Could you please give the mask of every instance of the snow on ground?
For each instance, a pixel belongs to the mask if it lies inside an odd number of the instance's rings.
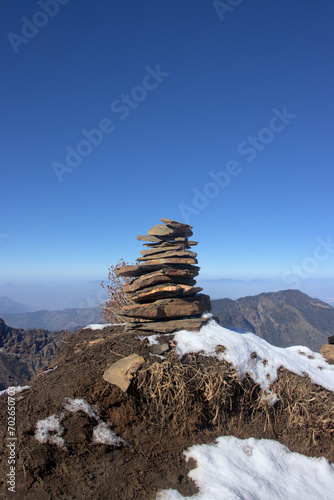
[[[64,410],[57,414],[52,415],[43,420],[36,421],[35,439],[41,443],[50,443],[66,449],[66,444],[63,437],[64,429],[61,423],[67,413],[77,413],[78,411],[82,411],[97,421],[97,425],[93,428],[92,444],[101,444],[119,446],[124,443],[124,440],[116,435],[110,428],[99,416],[98,408],[95,405],[91,406],[88,402],[83,399],[78,399],[65,398],[62,406]]]
[[[16,395],[16,394],[25,390],[30,389],[30,386],[13,386],[15,387],[10,387],[4,390],[0,391],[0,396],[7,394],[8,394],[11,396]]]
[[[111,323],[107,323],[105,324],[92,324],[88,325],[82,329],[84,329],[101,330],[107,327],[119,325],[117,324]]]
[[[109,427],[105,422],[101,421],[93,430],[93,435],[92,440],[93,444],[100,444],[111,445],[119,447],[125,441],[117,436]]]
[[[92,324],[88,325],[82,329],[84,329],[101,330],[108,327],[113,326],[123,326],[127,324],[125,323],[106,323],[104,324]]]
[[[35,439],[41,443],[45,444],[46,443],[54,444],[60,447],[65,447],[65,440],[61,437],[64,431],[64,429],[61,422],[65,415],[64,411],[62,413],[52,415],[43,420],[39,420],[36,425],[35,435]]]
[[[334,467],[324,458],[312,458],[296,453],[291,452],[287,447],[273,440],[257,440],[253,438],[242,440],[232,436],[218,438],[215,444],[193,446],[185,453],[187,461],[192,458],[198,462],[196,468],[190,471],[189,477],[194,480],[199,489],[199,493],[191,496],[191,500],[283,500],[333,500],[334,484]],[[187,498],[175,490],[164,490],[157,495],[157,500],[179,500]]]
[[[191,458],[196,460],[198,466],[189,473],[189,477],[194,480],[200,491],[190,499],[195,500],[283,500],[332,500],[334,496],[334,465],[329,463],[325,458],[311,458],[291,451],[277,441],[251,438],[242,441],[233,436],[219,437],[214,445],[195,445],[185,452],[187,461]],[[282,366],[292,372],[301,376],[309,375],[313,383],[320,385],[329,390],[334,391],[334,365],[329,365],[323,356],[310,350],[306,347],[298,346],[283,348],[273,346],[252,333],[241,334],[220,326],[212,320],[197,333],[182,330],[173,335],[177,345],[176,349],[180,357],[186,354],[199,352],[207,356],[215,356],[221,360],[225,360],[233,364],[242,378],[248,373],[265,391],[270,392],[270,386],[277,378],[277,371]],[[158,494],[157,500],[180,500],[186,498],[176,490],[164,490]],[[225,346],[220,352],[216,352],[216,346]]]
[[[194,353],[202,351],[205,356],[215,356],[221,360],[225,360],[233,364],[242,378],[248,373],[266,392],[270,392],[270,385],[277,380],[277,371],[281,366],[298,375],[303,376],[308,373],[313,383],[320,385],[329,390],[334,391],[334,365],[330,365],[321,354],[311,351],[308,347],[294,346],[285,348],[275,347],[253,333],[240,334],[220,326],[213,320],[211,320],[196,333],[183,330],[174,334],[174,338],[177,344],[176,350],[180,357],[188,353]],[[215,353],[217,345],[226,347],[224,352]]]
[[[58,365],[52,368],[50,368],[39,373],[41,374],[45,374],[55,370],[58,368]]]

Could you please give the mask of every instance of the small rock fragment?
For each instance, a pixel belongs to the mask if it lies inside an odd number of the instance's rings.
[[[109,367],[103,374],[103,379],[112,384],[114,384],[121,388],[124,392],[127,390],[133,377],[133,375],[140,367],[145,361],[144,358],[134,353],[118,361]]]

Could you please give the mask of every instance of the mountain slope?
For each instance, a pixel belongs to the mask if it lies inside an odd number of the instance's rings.
[[[8,327],[0,317],[0,390],[6,389],[8,386],[17,385],[24,385],[38,371],[47,367],[55,355],[58,347],[65,332],[61,331],[53,332],[42,330],[29,330],[25,331]]]
[[[281,347],[285,347],[293,345],[304,345],[315,351],[319,351],[322,345],[326,343],[329,336],[334,334],[334,308],[319,300],[311,297],[297,290],[286,290],[278,292],[266,293],[255,296],[244,297],[237,300],[221,299],[212,301],[212,313],[219,318],[221,326],[241,328],[256,334],[272,344]]]

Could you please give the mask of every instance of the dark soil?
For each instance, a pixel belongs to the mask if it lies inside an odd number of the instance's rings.
[[[16,493],[7,492],[6,476],[9,472],[7,440],[7,396],[1,396],[0,403],[2,456],[0,468],[0,498],[36,500],[87,500],[145,500],[154,499],[159,489],[176,488],[184,495],[192,495],[197,492],[196,485],[186,476],[195,463],[185,463],[183,451],[193,444],[213,442],[217,436],[232,434],[239,438],[263,438],[276,439],[291,449],[309,456],[323,456],[334,462],[333,423],[334,394],[312,384],[308,378],[301,378],[282,370],[275,388],[281,400],[272,408],[260,402],[261,392],[247,377],[241,384],[232,367],[213,358],[206,358],[200,355],[188,356],[180,361],[173,348],[172,336],[163,336],[164,342],[170,341],[171,349],[165,355],[165,360],[150,354],[147,339],[141,340],[134,334],[124,334],[123,327],[112,327],[100,331],[84,330],[66,336],[53,363],[58,369],[37,376],[30,383],[31,389],[16,395]],[[67,414],[62,422],[67,449],[50,444],[40,444],[34,436],[37,421],[61,412],[65,397],[72,398],[84,398],[89,404],[98,406],[100,416],[125,443],[121,447],[91,444],[93,429],[97,421],[82,411]],[[103,380],[102,373],[114,362],[135,352],[147,361],[134,378],[126,393]],[[215,388],[222,384],[218,393]]]

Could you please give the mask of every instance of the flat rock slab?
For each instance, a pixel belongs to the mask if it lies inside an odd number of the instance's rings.
[[[158,243],[165,242],[171,239],[171,237],[167,236],[162,236],[164,235],[159,236],[153,235],[138,235],[136,240],[143,241]]]
[[[152,227],[148,232],[148,235],[161,236],[168,236],[172,238],[180,236],[185,237],[189,237],[193,235],[193,233],[191,229],[187,227],[178,227],[178,228],[170,226],[170,227],[164,224],[158,224]]]
[[[212,318],[187,318],[183,319],[159,322],[153,321],[142,323],[128,323],[126,327],[127,332],[139,332],[166,333],[173,333],[182,330],[186,330],[191,331],[198,332],[202,326],[208,322]]]
[[[144,358],[134,353],[118,361],[109,367],[103,374],[103,379],[110,383],[118,386],[125,392],[128,388],[133,377],[133,375],[140,367],[145,362]]]
[[[150,264],[146,263],[145,265],[138,265],[124,266],[116,270],[117,276],[132,277],[136,277],[148,273],[161,270],[164,266],[169,269],[172,269],[170,264]],[[178,265],[182,267],[179,267],[174,268],[176,272],[180,270],[188,272],[182,274],[185,275],[191,276],[193,277],[198,275],[200,267],[192,265],[186,265],[186,266],[180,264]]]
[[[334,344],[325,344],[321,347],[320,351],[320,355],[321,353],[329,362],[334,363]]]
[[[189,258],[196,259],[197,255],[197,253],[187,250],[171,250],[169,251],[160,251],[158,255],[154,254],[144,255],[144,256],[137,259],[139,262],[153,259],[178,258]]]
[[[174,244],[176,245],[171,244],[171,245],[163,247],[159,247],[161,246],[159,245],[154,248],[140,251],[141,255],[149,255],[153,254],[162,253],[170,251],[183,251],[184,249],[184,245],[182,244]]]
[[[192,286],[196,284],[196,282],[191,276],[193,275],[184,273],[174,274],[171,275],[165,272],[168,268],[151,273],[145,274],[135,279],[131,284],[127,284],[123,286],[124,292],[128,293],[135,292],[142,289],[159,284],[166,283],[177,283],[186,284]],[[180,271],[185,271],[181,269]]]
[[[141,266],[160,265],[178,264],[189,265],[193,265],[198,263],[196,259],[184,257],[171,257],[167,258],[159,258],[146,260],[140,263]]]
[[[127,294],[133,301],[137,303],[143,303],[148,302],[162,298],[194,295],[199,292],[203,290],[201,287],[195,287],[184,284],[166,283],[156,285],[154,286],[145,288],[134,293]]]
[[[145,243],[144,245],[145,247],[162,248],[165,246],[170,246],[172,245],[177,246],[181,244],[185,247],[194,246],[198,244],[198,242],[194,241],[190,241],[186,239],[182,242],[176,241],[168,241],[160,240],[159,242],[153,243]],[[139,239],[138,236],[137,239]]]
[[[185,298],[160,299],[148,304],[142,304],[125,306],[119,311],[121,316],[149,319],[181,318],[187,316],[199,315],[211,309],[210,296],[203,294],[198,294],[193,297]]]
[[[164,219],[160,219],[163,223],[170,227],[178,229],[185,228],[192,229],[193,227],[193,226],[183,223],[169,219],[163,218]]]

